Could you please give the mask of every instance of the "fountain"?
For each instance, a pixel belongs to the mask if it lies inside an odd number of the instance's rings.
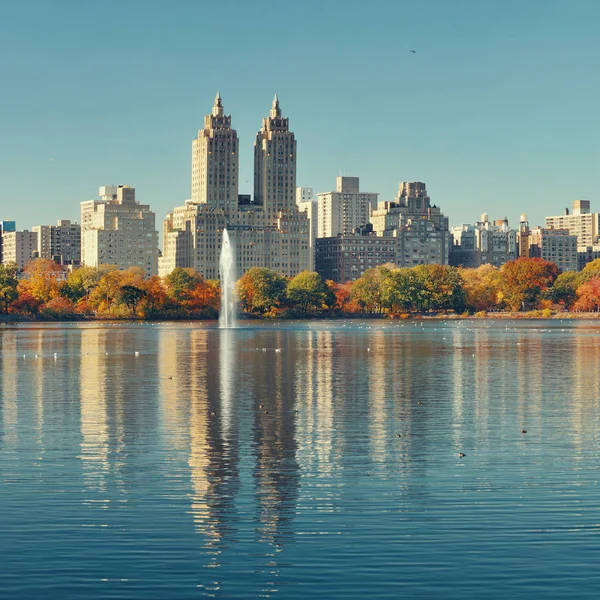
[[[228,329],[237,327],[236,318],[236,308],[235,285],[236,281],[235,266],[235,258],[233,248],[227,230],[223,230],[222,246],[220,258],[221,299],[221,305],[219,319],[219,327]]]

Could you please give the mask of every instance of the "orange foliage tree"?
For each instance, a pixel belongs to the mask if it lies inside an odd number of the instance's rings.
[[[540,299],[542,292],[551,287],[559,274],[559,270],[556,264],[540,258],[521,258],[505,263],[500,270],[500,285],[501,299],[512,311],[524,310],[536,307]]]
[[[19,292],[28,294],[40,302],[45,303],[58,296],[60,288],[64,281],[65,277],[65,269],[60,265],[49,259],[34,259],[27,264],[24,269],[24,275],[18,286]]]
[[[573,305],[573,309],[577,311],[593,311],[600,312],[600,275],[593,277],[581,285],[577,290],[577,299]]]

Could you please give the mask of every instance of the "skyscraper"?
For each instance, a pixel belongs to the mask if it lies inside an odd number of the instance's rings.
[[[209,279],[217,279],[219,275],[219,260],[223,229],[227,229],[235,251],[237,277],[253,267],[267,267],[287,276],[293,276],[309,267],[309,222],[306,214],[298,210],[295,203],[296,159],[296,144],[293,133],[289,132],[288,119],[282,119],[277,96],[274,101],[269,117],[264,120],[255,145],[255,199],[246,197],[238,203],[238,141],[236,132],[231,127],[231,117],[224,115],[220,94],[217,94],[211,115],[205,117],[205,126],[193,143],[192,169],[192,199],[168,214],[164,222],[163,237],[163,255],[160,260],[160,273],[165,276],[177,267],[193,267]]]
[[[238,157],[239,143],[236,131],[231,128],[231,116],[224,114],[221,95],[217,92],[211,114],[204,117],[204,129],[199,130],[197,138],[192,141],[192,202],[199,204],[204,204],[227,211],[236,210],[238,201]]]
[[[263,119],[261,129],[258,133],[254,146],[254,186],[255,204],[262,205],[265,216],[268,223],[274,223],[277,218],[279,212],[295,211],[296,177],[296,142],[294,134],[289,131],[289,118],[283,118],[277,94],[275,95],[269,116]]]

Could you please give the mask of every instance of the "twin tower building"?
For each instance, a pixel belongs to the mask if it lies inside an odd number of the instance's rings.
[[[263,120],[254,145],[254,196],[239,194],[239,142],[236,131],[232,127],[231,116],[224,113],[221,96],[218,92],[210,115],[205,116],[204,125],[192,145],[192,197],[183,206],[177,207],[165,217],[163,232],[163,254],[159,259],[159,275],[166,275],[176,267],[195,268],[208,279],[217,279],[219,275],[219,260],[223,230],[227,229],[235,250],[238,277],[251,267],[267,267],[287,276],[293,276],[309,267],[309,222],[306,213],[298,211],[295,198],[296,188],[296,142],[294,134],[289,130],[289,119],[283,117],[277,96],[275,96],[269,116]]]

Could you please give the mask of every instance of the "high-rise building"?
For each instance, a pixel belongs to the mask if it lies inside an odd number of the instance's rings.
[[[238,195],[238,170],[239,164],[238,157],[239,143],[236,131],[232,129],[231,115],[225,115],[220,93],[217,93],[211,114],[204,117],[204,128],[199,131],[192,144],[192,202],[199,204],[203,204],[226,211],[231,211],[237,209]]]
[[[308,269],[312,271],[315,269],[315,241],[318,235],[318,203],[313,193],[313,188],[303,187],[298,187],[296,190],[296,204],[299,211],[306,213],[309,223],[309,248],[310,256]]]
[[[40,258],[45,258],[54,260],[63,265],[79,265],[81,262],[81,226],[68,220],[59,220],[56,226],[48,225],[33,226],[32,230],[38,235],[37,246],[37,253]]]
[[[448,264],[450,240],[448,229],[448,218],[443,215],[439,207],[432,205],[424,182],[401,182],[394,202],[380,202],[377,210],[372,213],[371,220],[375,232],[380,236],[395,236],[399,239],[396,263],[397,267],[408,267],[420,264]]]
[[[273,101],[269,116],[263,119],[261,128],[254,144],[254,189],[255,203],[263,207],[264,214],[268,223],[275,223],[280,212],[289,212],[295,210],[296,177],[296,142],[294,134],[289,130],[289,119],[283,117],[277,94]]]
[[[288,276],[293,276],[309,267],[309,222],[305,213],[298,211],[295,202],[295,153],[296,143],[287,118],[282,118],[278,100],[274,101],[269,117],[264,120],[255,145],[255,197],[237,196],[235,202],[231,198],[234,181],[236,195],[238,178],[237,133],[231,127],[231,117],[223,115],[222,101],[218,93],[212,113],[205,118],[205,129],[201,130],[193,145],[192,199],[168,214],[164,222],[163,235],[163,255],[160,260],[160,273],[163,277],[177,267],[193,267],[209,279],[217,279],[219,275],[219,261],[223,230],[227,228],[236,258],[236,273],[238,277],[252,267],[267,267]],[[224,160],[225,150],[235,148],[235,159]],[[216,172],[219,180],[226,183],[214,189]],[[216,151],[222,157],[221,161],[213,156]],[[215,159],[219,164],[210,166]]]
[[[3,249],[2,234],[5,232],[9,232],[16,231],[16,225],[15,221],[8,221],[4,220],[0,222],[0,263],[4,262],[3,261]]]
[[[359,191],[359,177],[337,177],[336,182],[336,191],[318,194],[318,237],[331,237],[340,234],[351,234],[356,228],[361,227],[370,222],[371,212],[377,208],[378,193],[369,193]]]
[[[451,232],[452,242],[449,259],[449,265],[475,268],[488,263],[498,268],[505,263],[517,257],[517,230],[510,229],[507,218],[490,222],[487,213],[483,213],[480,220],[473,225],[467,224],[453,227]]]
[[[379,236],[374,232],[371,223],[359,228],[350,234],[340,234],[336,236],[327,238],[318,238],[315,243],[315,268],[326,279],[339,283],[344,283],[356,280],[368,269],[388,263],[396,264],[398,258],[399,238],[392,236]]]
[[[143,205],[136,201],[134,188],[127,186],[104,186],[100,188],[101,199],[81,202],[81,259],[83,264],[96,267],[104,264],[115,265],[122,269],[133,267],[140,267],[150,276],[158,273],[158,234],[155,228],[155,215],[148,205]]]
[[[16,263],[20,270],[23,268],[34,258],[37,247],[37,233],[25,230],[23,231],[3,231],[2,236],[2,243],[3,251],[2,264]]]
[[[545,227],[556,229],[567,229],[571,235],[577,236],[579,246],[591,246],[597,243],[600,232],[600,213],[590,213],[590,200],[574,200],[571,213],[567,207],[563,215],[555,216],[550,216],[545,218]]]
[[[519,244],[520,248],[519,251],[521,256],[533,258],[540,258],[554,263],[563,271],[576,271],[578,267],[577,236],[570,234],[568,229],[559,229],[535,227],[530,230],[527,228],[523,227],[520,237]]]

